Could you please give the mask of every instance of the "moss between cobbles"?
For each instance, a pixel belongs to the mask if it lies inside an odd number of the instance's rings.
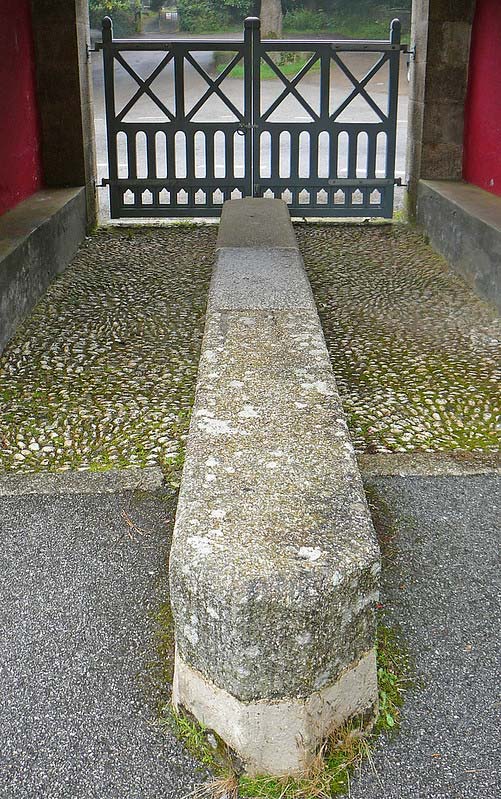
[[[379,714],[372,731],[368,732],[363,720],[355,719],[329,735],[320,748],[314,762],[302,778],[278,778],[266,776],[250,777],[243,773],[241,763],[214,732],[200,724],[189,714],[175,712],[168,701],[162,706],[159,721],[160,727],[177,736],[204,770],[209,770],[213,775],[196,792],[196,796],[211,799],[230,799],[258,797],[262,799],[327,799],[348,792],[352,774],[361,768],[365,760],[370,760],[375,738],[382,733],[392,733],[399,727],[401,710],[406,689],[412,684],[409,655],[399,635],[380,620],[378,627],[377,662],[379,694]],[[173,655],[173,623],[168,611],[162,611],[159,621],[159,660],[165,659],[164,677],[168,686],[172,682]]]
[[[499,392],[501,344],[501,323],[490,306],[480,300],[427,244],[416,230],[404,225],[369,226],[297,223],[295,229],[316,301],[333,367],[356,449],[360,452],[475,450],[497,450],[501,442],[501,398]]]
[[[161,464],[170,480],[177,481],[194,393],[207,297],[217,230],[215,226],[189,224],[158,228],[102,228],[86,240],[66,272],[52,285],[0,359],[0,471],[32,472],[77,469],[94,471]]]
[[[161,463],[169,474],[179,472],[186,430],[185,419],[192,405],[217,226],[187,223],[160,228],[106,228],[88,238],[68,269],[48,291],[0,359],[0,471],[61,471],[71,469],[103,470]],[[311,280],[334,369],[357,451],[373,452],[421,450],[496,450],[500,443],[501,402],[498,389],[501,327],[490,308],[479,300],[411,228],[401,225],[297,225],[296,232]]]

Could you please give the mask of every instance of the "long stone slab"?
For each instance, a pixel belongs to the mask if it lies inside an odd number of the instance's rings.
[[[289,212],[285,203],[279,208],[275,200],[266,198],[246,198],[245,203],[245,215],[238,204],[232,201],[225,203],[223,216],[218,233],[218,247],[222,249],[235,247],[242,248],[297,248],[295,235],[290,220]]]
[[[231,247],[219,247],[212,283],[193,414],[188,440],[170,561],[171,596],[176,634],[175,705],[184,707],[220,735],[241,759],[250,773],[300,773],[332,727],[355,715],[373,715],[377,697],[374,607],[378,597],[379,553],[353,449],[314,302],[297,247],[236,247],[233,236]],[[248,206],[254,211],[256,200],[226,203],[222,217],[219,244],[227,242],[226,225],[244,229]],[[267,217],[274,218],[278,241],[288,240],[284,226],[293,231],[282,201],[266,201]]]

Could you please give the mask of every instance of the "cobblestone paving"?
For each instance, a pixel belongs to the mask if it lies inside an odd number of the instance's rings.
[[[366,227],[298,224],[295,229],[313,289],[337,380],[356,449],[369,452],[420,450],[495,450],[501,445],[501,322],[489,305],[479,300],[459,277],[455,276],[415,231],[403,225]]]
[[[180,225],[161,229],[120,229],[101,231],[87,239],[67,271],[51,287],[0,359],[0,469],[21,471],[83,469],[97,470],[134,465],[177,463],[193,397],[217,227]]]

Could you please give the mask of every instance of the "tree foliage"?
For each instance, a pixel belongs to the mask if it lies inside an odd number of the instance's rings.
[[[181,29],[188,31],[204,31],[218,30],[241,21],[254,10],[254,0],[178,0],[177,7]]]
[[[89,5],[90,25],[94,28],[100,28],[103,17],[109,16],[113,19],[114,35],[123,36],[131,34],[135,29],[135,4],[134,0],[89,0]]]
[[[297,22],[304,20],[310,30],[321,29],[330,20],[339,16],[348,16],[361,19],[384,15],[388,16],[393,8],[410,9],[412,0],[281,0],[283,14],[290,17],[294,15]],[[178,0],[177,5],[181,29],[188,31],[216,31],[242,22],[246,15],[255,14],[266,16],[262,7],[265,3],[268,8],[270,0]]]

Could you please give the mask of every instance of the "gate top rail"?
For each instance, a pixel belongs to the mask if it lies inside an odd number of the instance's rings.
[[[231,50],[240,48],[244,46],[244,39],[211,40],[193,39],[177,39],[169,40],[163,39],[159,40],[151,39],[144,40],[128,39],[118,39],[114,38],[108,42],[104,41],[97,41],[94,48],[98,51],[102,50],[106,47],[110,47],[114,50],[123,51],[148,51],[152,50],[159,51],[174,49],[176,47],[182,47],[200,51]]]
[[[234,49],[244,46],[244,37],[220,40],[194,37],[190,38],[154,39],[140,39],[118,38],[112,36],[112,27],[110,18],[104,18],[103,23],[103,40],[95,43],[95,48],[98,52],[106,47],[111,47],[115,50],[128,51],[168,50],[177,47],[183,47],[201,51],[221,51]],[[398,50],[405,53],[409,52],[408,45],[400,43],[400,20],[392,20],[389,40],[339,39],[320,38],[316,39],[267,39],[261,40],[261,45],[269,52],[284,50],[303,51],[314,46],[328,46],[333,50],[341,52],[359,51],[372,52],[382,52]],[[251,17],[245,20],[246,29],[259,27],[259,19]]]
[[[99,41],[95,42],[95,48],[98,52],[108,45],[117,50],[139,51],[160,50],[167,50],[177,47],[189,47],[190,49],[203,51],[210,50],[230,50],[244,46],[244,38],[219,40],[185,39],[178,38],[170,40],[164,39],[159,40],[151,39],[138,40],[134,39],[121,39],[113,38],[112,42]],[[342,40],[320,39],[316,40],[284,39],[271,39],[262,41],[262,45],[269,51],[279,51],[284,49],[302,51],[311,50],[313,46],[329,46],[332,50],[349,52],[350,51],[382,52],[399,50],[404,53],[408,53],[408,44],[393,44],[387,40]]]

